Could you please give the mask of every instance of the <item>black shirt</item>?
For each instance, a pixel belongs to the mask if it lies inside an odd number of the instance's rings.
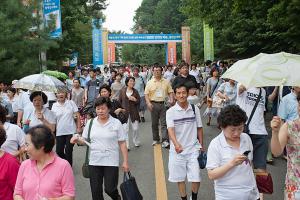
[[[180,75],[179,75],[176,77],[175,78],[172,84],[172,88],[175,89],[175,86],[181,84],[185,83],[185,84],[191,88],[197,88],[197,82],[194,76],[190,75],[189,75],[186,77],[184,77]]]

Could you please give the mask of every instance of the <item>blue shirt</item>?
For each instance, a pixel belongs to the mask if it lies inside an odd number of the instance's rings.
[[[291,93],[283,97],[283,98],[279,106],[278,112],[278,116],[286,121],[292,121],[298,118],[299,118],[298,109],[298,103],[296,95],[294,92],[291,92]]]

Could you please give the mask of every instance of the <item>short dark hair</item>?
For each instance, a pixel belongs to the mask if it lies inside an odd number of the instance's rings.
[[[135,80],[135,78],[130,76],[131,77],[127,77],[125,80],[125,85],[128,86],[128,83],[131,78],[134,82]]]
[[[221,128],[225,128],[228,126],[238,126],[246,123],[247,119],[247,116],[244,110],[243,110],[237,105],[230,105],[226,106],[222,109],[217,118],[217,121],[219,125]]]
[[[211,64],[213,62],[210,60],[206,60],[205,65],[207,66]]]
[[[45,148],[43,149],[45,153],[50,153],[52,150],[55,144],[55,140],[54,136],[51,131],[47,126],[43,125],[39,125],[29,129],[27,132],[27,134],[31,136],[31,141],[36,149],[40,149],[43,147]]]
[[[176,84],[174,87],[174,92],[176,95],[176,90],[182,87],[186,88],[186,91],[189,92],[190,86],[189,88],[188,84],[184,83],[178,83],[180,84]]]
[[[12,87],[8,87],[7,90],[8,91],[10,91],[14,94],[16,94],[16,89]]]
[[[179,69],[180,69],[185,66],[188,67],[189,67],[189,64],[185,62],[183,62],[179,65]]]
[[[122,79],[123,75],[120,73],[116,73],[115,77],[120,76]]]
[[[109,97],[111,94],[111,89],[109,85],[105,84],[104,84],[100,87],[99,92],[100,93],[102,89],[106,89],[109,93],[110,94]]]
[[[153,70],[155,68],[160,68],[161,70],[162,71],[163,71],[163,67],[157,63],[156,62],[153,66]]]
[[[30,101],[33,102],[33,99],[38,96],[41,96],[44,104],[46,104],[48,100],[48,98],[44,92],[38,91],[34,91],[36,92],[31,93],[30,97]]]
[[[138,71],[139,73],[140,69],[139,67],[138,67],[134,67],[132,71]]]
[[[6,121],[6,116],[8,113],[5,107],[0,104],[0,121],[3,125]]]
[[[74,78],[73,80],[73,84],[75,80],[79,82],[80,85],[81,83],[81,82],[79,78]]]
[[[6,132],[4,128],[0,128],[0,146],[2,146],[2,145],[6,140]]]
[[[110,99],[107,97],[100,97],[96,99],[95,102],[94,106],[95,108],[104,104],[107,104],[105,105],[109,108],[107,109],[111,109],[112,105]]]

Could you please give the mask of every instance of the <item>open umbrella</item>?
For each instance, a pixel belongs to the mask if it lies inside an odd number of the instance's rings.
[[[261,53],[251,58],[238,61],[234,64],[223,74],[221,78],[225,78],[232,79],[236,81],[241,83],[248,88],[249,87],[255,87],[278,86],[300,86],[300,55],[292,54],[283,52],[279,52],[281,53],[269,54]]]
[[[64,79],[64,80],[68,79],[68,77],[65,73],[57,71],[47,70],[41,73],[52,76],[59,79]]]
[[[14,87],[17,88],[28,89],[34,91],[41,91],[52,92],[56,93],[59,91],[67,91],[67,88],[65,84],[56,78],[55,77],[43,74],[35,74],[24,77],[15,83]]]

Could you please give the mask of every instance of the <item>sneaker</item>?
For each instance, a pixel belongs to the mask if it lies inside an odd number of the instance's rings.
[[[159,144],[159,141],[154,140],[152,144],[152,146],[156,146],[154,145]]]
[[[144,122],[145,122],[145,118],[143,117],[141,117],[141,121]]]
[[[164,148],[168,148],[170,145],[168,141],[164,141],[163,143],[162,141],[162,147]]]

